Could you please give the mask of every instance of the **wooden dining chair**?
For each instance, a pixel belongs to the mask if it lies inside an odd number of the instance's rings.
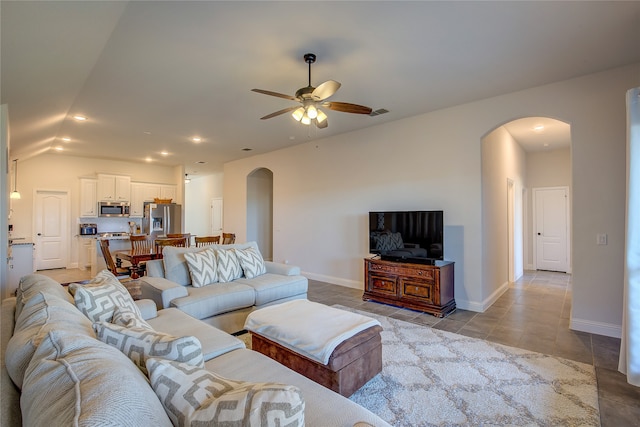
[[[133,253],[151,252],[153,248],[153,240],[149,238],[149,236],[145,234],[141,234],[139,235],[131,235],[130,238],[132,254]]]
[[[222,236],[222,244],[231,244],[235,243],[235,239],[236,239],[235,233],[223,233]]]
[[[169,238],[181,238],[185,239],[185,245],[186,247],[190,247],[191,235],[190,233],[168,233],[166,236]]]
[[[196,236],[195,239],[195,243],[196,247],[201,247],[208,246],[214,244],[218,244],[220,241],[220,236]]]
[[[104,239],[100,240],[99,239],[101,251],[105,261],[108,270],[116,276],[124,276],[122,275],[131,276],[131,266],[127,267],[118,267],[110,250],[109,245],[109,239]]]
[[[186,247],[186,243],[184,238],[157,238],[155,241],[155,247],[156,253],[163,253],[164,247],[169,246],[182,247]]]

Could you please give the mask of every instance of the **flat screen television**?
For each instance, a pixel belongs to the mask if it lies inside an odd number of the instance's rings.
[[[443,260],[444,248],[444,236],[443,211],[403,211],[369,212],[369,249],[370,253],[379,255],[381,259],[385,260],[427,264],[433,264],[438,260]]]

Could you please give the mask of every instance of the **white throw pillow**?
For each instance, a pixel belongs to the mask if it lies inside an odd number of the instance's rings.
[[[242,269],[238,259],[233,249],[223,250],[214,250],[216,255],[218,278],[219,282],[224,283],[232,281],[242,277]]]
[[[93,322],[103,321],[110,322],[112,321],[114,311],[116,307],[122,307],[127,308],[134,312],[138,317],[142,318],[140,311],[128,291],[110,271],[106,270],[102,270],[88,283],[83,285],[75,283],[69,284],[70,290],[74,295],[76,307]]]
[[[169,417],[175,425],[183,426],[222,425],[262,426],[304,426],[304,415],[305,403],[300,390],[296,386],[273,383],[254,383],[230,380],[203,369],[181,363],[151,358],[147,362],[151,384]]]
[[[199,252],[185,253],[184,256],[188,266],[191,279],[191,283],[193,287],[202,287],[214,283],[218,281],[216,256],[213,249],[209,249]]]
[[[99,340],[118,349],[146,374],[146,360],[151,357],[159,358],[177,361],[200,367],[204,366],[201,342],[193,336],[178,337],[142,328],[128,328],[106,322],[95,322],[93,327]]]
[[[241,267],[244,272],[244,276],[249,279],[253,278],[266,273],[266,267],[263,259],[259,251],[252,247],[245,249],[233,249],[239,261]]]

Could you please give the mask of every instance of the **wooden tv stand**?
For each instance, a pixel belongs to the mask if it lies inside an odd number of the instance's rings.
[[[365,258],[365,285],[363,300],[379,302],[429,313],[442,318],[456,309],[454,295],[454,263],[449,261],[436,261],[435,265],[416,264]]]

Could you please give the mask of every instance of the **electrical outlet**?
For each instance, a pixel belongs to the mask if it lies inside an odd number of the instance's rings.
[[[597,245],[607,245],[608,243],[608,237],[606,233],[600,233],[602,234],[597,234]]]

